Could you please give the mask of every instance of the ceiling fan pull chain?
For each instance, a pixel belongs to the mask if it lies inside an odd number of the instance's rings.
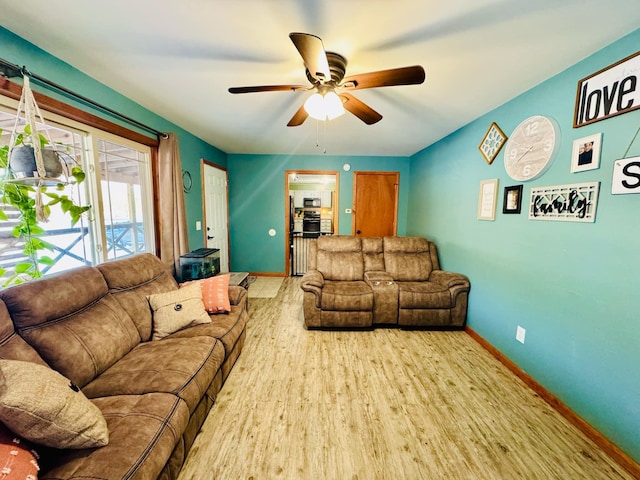
[[[324,124],[323,133],[323,154],[326,154],[327,150],[326,149],[326,137],[327,123],[328,123],[326,120],[322,123]]]

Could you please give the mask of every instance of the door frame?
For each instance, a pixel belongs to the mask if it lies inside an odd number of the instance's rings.
[[[227,263],[230,273],[232,270],[230,259],[230,236],[229,213],[229,195],[228,174],[228,170],[227,168],[205,159],[201,157],[200,170],[202,203],[203,222],[202,220],[203,227],[202,230],[203,240],[203,244],[206,248],[208,242],[207,235],[207,227],[205,179],[205,165],[224,172],[226,179],[225,181],[226,185],[226,203],[227,247]]]
[[[290,223],[291,219],[290,212],[290,203],[289,176],[294,174],[330,175],[335,176],[336,184],[335,194],[332,203],[332,215],[334,234],[338,233],[339,207],[339,188],[340,182],[339,171],[335,170],[309,170],[293,169],[284,171],[284,182],[285,186],[284,191],[284,227],[284,232],[285,272],[285,276],[291,276],[290,245],[289,241],[291,233],[290,228]]]

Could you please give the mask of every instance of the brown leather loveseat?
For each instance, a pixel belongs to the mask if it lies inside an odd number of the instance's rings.
[[[302,279],[304,320],[307,328],[366,328],[378,325],[395,325],[405,327],[465,327],[468,297],[470,286],[468,278],[461,274],[441,270],[435,244],[422,237],[383,237],[323,236],[310,243],[308,261],[309,269]]]

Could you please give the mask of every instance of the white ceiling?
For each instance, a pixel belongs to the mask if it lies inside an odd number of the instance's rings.
[[[324,152],[334,155],[411,155],[640,26],[640,0],[263,0],[116,0],[88,2],[84,0],[0,0],[1,25],[227,153],[317,154]],[[389,87],[359,91],[353,93],[385,117],[370,127],[349,113],[327,124],[326,131],[310,118],[300,128],[285,125],[310,93],[273,92],[232,95],[226,90],[233,85],[307,84],[303,63],[287,34],[298,31],[320,35],[326,49],[348,57],[347,75],[419,64],[426,69],[426,81],[422,85]]]

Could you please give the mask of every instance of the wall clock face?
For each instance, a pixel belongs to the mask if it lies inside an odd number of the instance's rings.
[[[504,163],[507,174],[512,178],[519,181],[528,181],[539,177],[549,168],[556,154],[560,142],[558,126],[553,119],[543,116],[531,116],[523,121],[514,129],[505,146],[504,153]]]

